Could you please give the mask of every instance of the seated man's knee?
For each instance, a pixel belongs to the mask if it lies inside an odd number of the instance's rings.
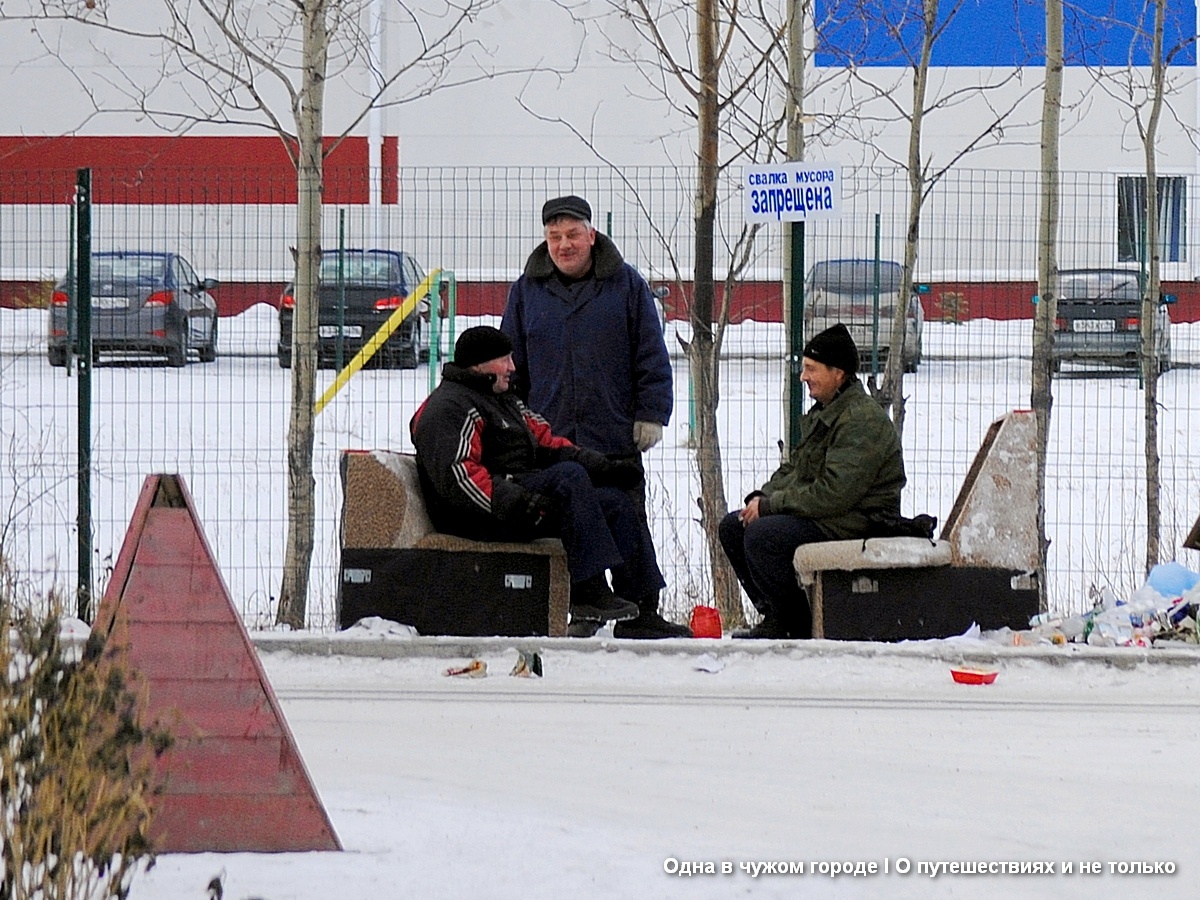
[[[727,514],[723,517],[718,526],[718,535],[722,546],[727,547],[741,544],[745,535],[745,528],[739,517],[739,510]]]
[[[782,557],[791,557],[796,546],[787,540],[781,540],[778,517],[761,517],[744,527],[743,545],[748,556],[761,558]]]

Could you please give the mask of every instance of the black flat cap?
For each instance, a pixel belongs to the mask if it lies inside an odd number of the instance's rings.
[[[542,220],[544,225],[561,216],[565,216],[590,222],[592,217],[592,210],[587,201],[580,197],[573,195],[569,195],[548,200],[544,205],[542,211]]]

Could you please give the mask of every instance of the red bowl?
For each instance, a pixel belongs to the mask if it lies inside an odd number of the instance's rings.
[[[954,681],[961,684],[990,684],[994,682],[998,674],[998,670],[993,670],[965,667],[951,668],[951,674]]]

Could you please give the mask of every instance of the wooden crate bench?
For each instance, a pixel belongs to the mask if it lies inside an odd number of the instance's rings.
[[[414,626],[419,633],[467,636],[565,635],[571,586],[564,548],[559,540],[524,542],[491,542],[475,541],[436,532],[430,522],[419,483],[415,456],[396,451],[344,451],[340,465],[343,490],[338,616],[343,629],[364,617],[377,616]]]
[[[888,641],[947,637],[964,632],[973,622],[983,629],[1024,628],[1038,609],[1035,439],[1037,426],[1032,411],[1015,411],[992,423],[937,541],[920,538],[876,538],[802,544],[793,556],[797,576],[810,601],[814,638]]]

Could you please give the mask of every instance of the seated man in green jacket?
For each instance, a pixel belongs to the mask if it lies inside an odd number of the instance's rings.
[[[871,514],[899,514],[901,491],[906,482],[899,438],[889,417],[857,380],[858,351],[846,327],[840,323],[813,337],[804,348],[800,380],[807,385],[815,405],[801,418],[798,442],[790,457],[761,488],[747,496],[745,508],[727,515],[718,526],[722,547],[749,598],[764,618],[753,628],[733,636],[753,638],[811,638],[811,613],[793,566],[794,551],[803,543],[864,537]]]

